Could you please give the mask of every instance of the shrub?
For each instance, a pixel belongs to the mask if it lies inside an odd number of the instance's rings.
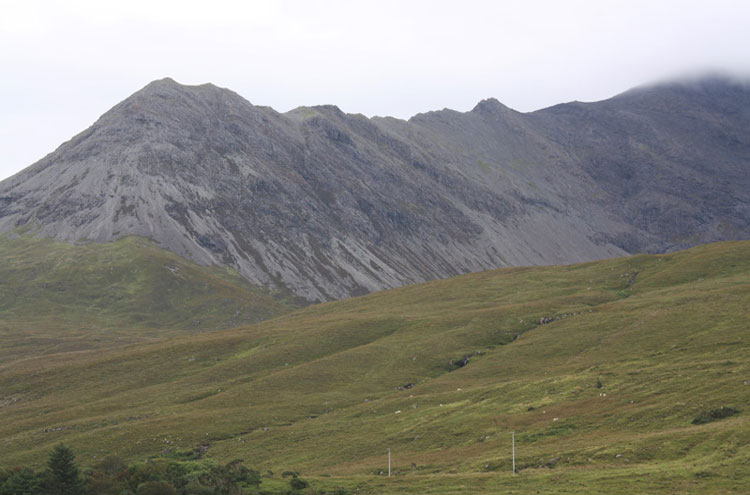
[[[172,485],[167,482],[163,481],[147,481],[147,482],[140,484],[136,492],[136,495],[176,495],[176,490]]]
[[[187,495],[215,495],[215,491],[214,488],[206,486],[202,484],[197,480],[193,480],[186,485],[183,492]]]
[[[723,406],[717,409],[703,411],[697,416],[693,419],[692,424],[698,425],[699,424],[703,424],[722,419],[738,414],[740,411],[731,407]]]
[[[216,465],[202,475],[199,480],[202,484],[213,488],[215,493],[221,495],[232,495],[242,493],[241,485],[259,486],[261,482],[259,473],[244,466],[241,460],[236,459],[224,465]]]
[[[152,481],[162,481],[167,479],[167,474],[166,463],[149,460],[143,463],[132,465],[128,471],[127,484],[132,492],[137,492],[138,487],[142,484]]]
[[[128,467],[127,463],[120,457],[116,455],[109,455],[94,466],[96,470],[111,476],[113,476],[127,471]]]
[[[290,480],[290,486],[292,490],[301,490],[306,488],[310,485],[307,481],[297,477],[298,476],[293,476]]]

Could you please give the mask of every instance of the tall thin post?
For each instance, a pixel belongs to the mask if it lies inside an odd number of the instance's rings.
[[[391,475],[391,451],[389,447],[388,449],[388,476],[390,479]]]
[[[512,470],[514,475],[516,473],[515,464],[515,445],[514,432],[512,432]]]

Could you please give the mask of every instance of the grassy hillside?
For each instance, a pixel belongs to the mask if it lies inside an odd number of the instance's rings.
[[[51,445],[65,440],[90,464],[110,451],[131,459],[179,455],[204,444],[208,456],[222,461],[238,457],[254,467],[280,472],[291,468],[310,478],[314,489],[358,491],[362,493],[537,493],[743,493],[750,481],[750,323],[750,242],[711,244],[669,255],[643,256],[560,267],[517,268],[483,272],[311,307],[250,326],[106,350],[55,354],[0,365],[0,442],[6,467],[16,463],[42,464]],[[697,417],[725,407],[740,413],[701,424],[692,424]],[[510,432],[515,431],[517,475],[511,475]],[[394,478],[384,478],[387,448],[392,449]]]
[[[0,362],[25,356],[95,348],[138,341],[166,335],[179,335],[235,326],[268,318],[296,308],[292,299],[254,287],[236,273],[224,268],[198,266],[141,238],[124,238],[112,243],[73,245],[25,236],[0,235]]]

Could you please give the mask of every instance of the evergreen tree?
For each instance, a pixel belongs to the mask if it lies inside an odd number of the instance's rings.
[[[29,468],[23,468],[10,473],[4,483],[0,483],[0,495],[38,495],[41,484],[40,476]]]
[[[77,466],[74,461],[74,455],[70,449],[63,444],[58,444],[53,450],[50,455],[45,483],[45,493],[48,495],[84,495],[84,485]]]

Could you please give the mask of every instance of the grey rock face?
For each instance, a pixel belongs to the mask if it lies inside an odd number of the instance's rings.
[[[713,240],[747,238],[750,231],[750,91],[744,86],[716,80],[638,89],[603,102],[566,104],[528,114],[517,113],[494,100],[481,101],[471,112],[440,111],[417,115],[408,121],[345,114],[333,106],[299,108],[285,114],[251,104],[233,92],[210,85],[187,87],[167,79],[153,82],[106,113],[94,125],[24,171],[0,183],[0,233],[27,225],[39,234],[67,241],[88,240],[104,242],[126,235],[143,235],[199,263],[231,265],[255,284],[286,287],[309,301],[336,299],[416,282],[507,265],[570,263],[646,251],[662,251]]]

